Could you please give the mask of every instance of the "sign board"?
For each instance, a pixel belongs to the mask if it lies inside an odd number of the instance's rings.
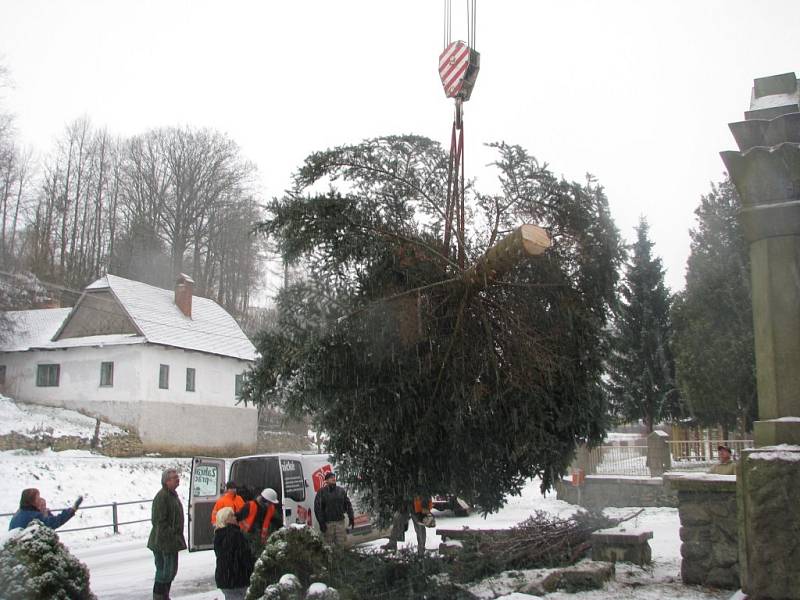
[[[218,474],[218,465],[200,465],[195,467],[193,475],[192,486],[192,495],[197,497],[210,496],[216,496],[220,493],[217,488]]]

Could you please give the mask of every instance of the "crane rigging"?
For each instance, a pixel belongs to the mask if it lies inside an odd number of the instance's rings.
[[[439,57],[439,73],[446,96],[455,100],[455,111],[451,134],[451,142],[448,165],[448,182],[445,212],[444,245],[446,249],[450,247],[451,237],[455,236],[458,252],[458,266],[463,270],[465,266],[464,213],[464,146],[463,103],[469,100],[480,68],[480,54],[475,50],[476,0],[467,0],[467,43],[461,40],[451,41],[451,0],[444,0],[444,48]]]

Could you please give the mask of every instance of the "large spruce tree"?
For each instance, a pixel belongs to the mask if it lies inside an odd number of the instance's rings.
[[[680,398],[674,382],[674,365],[670,345],[671,328],[670,317],[670,295],[664,283],[664,272],[661,259],[652,253],[653,245],[649,238],[649,225],[642,216],[636,230],[636,241],[633,245],[630,261],[626,264],[624,278],[620,288],[620,300],[614,322],[611,356],[609,362],[609,379],[615,413],[624,422],[643,420],[648,432],[653,432],[654,424],[680,416]]]
[[[685,288],[677,297],[674,309],[676,371],[679,385],[692,414],[700,425],[723,427],[725,436],[732,427],[749,430],[756,415],[757,405],[749,258],[748,247],[737,218],[740,202],[734,186],[727,178],[701,198],[700,206],[696,209],[697,227],[691,231],[691,252],[688,262]]]
[[[447,157],[439,145],[423,137],[403,136],[375,139],[310,155],[297,173],[295,191],[269,205],[270,218],[260,225],[288,262],[302,261],[308,270],[308,280],[286,288],[278,298],[279,324],[257,340],[260,357],[245,387],[245,400],[278,406],[294,415],[311,415],[318,431],[324,432],[342,478],[360,490],[367,505],[385,515],[415,494],[455,493],[492,512],[531,477],[539,475],[546,488],[566,469],[577,442],[598,443],[603,437],[608,405],[602,381],[607,319],[613,299],[621,247],[602,189],[590,179],[583,185],[557,178],[519,147],[496,143],[501,194],[483,196],[470,191],[465,245],[469,264],[515,227],[526,221],[548,228],[554,244],[542,258],[522,260],[508,273],[489,277],[478,285],[464,281],[454,247],[444,247],[442,231],[447,181]]]

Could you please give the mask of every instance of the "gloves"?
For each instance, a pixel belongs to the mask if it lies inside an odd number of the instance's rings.
[[[352,530],[354,526],[353,521],[349,521],[348,524],[348,529],[351,530]]]
[[[75,512],[79,507],[83,501],[84,498],[83,495],[79,495],[77,499],[75,501],[72,507]]]

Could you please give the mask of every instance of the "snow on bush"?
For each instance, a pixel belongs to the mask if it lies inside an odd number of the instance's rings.
[[[71,554],[61,543],[55,531],[34,520],[26,528],[13,530],[0,548],[0,590],[3,590],[3,600],[97,600],[89,586],[89,572],[86,566]]]
[[[245,600],[284,600],[284,598],[295,598],[291,593],[294,588],[293,579],[281,577],[285,574],[293,574],[302,586],[307,586],[323,578],[327,573],[332,551],[324,543],[320,534],[311,528],[304,526],[292,526],[278,530],[270,536],[260,557],[256,563]]]

